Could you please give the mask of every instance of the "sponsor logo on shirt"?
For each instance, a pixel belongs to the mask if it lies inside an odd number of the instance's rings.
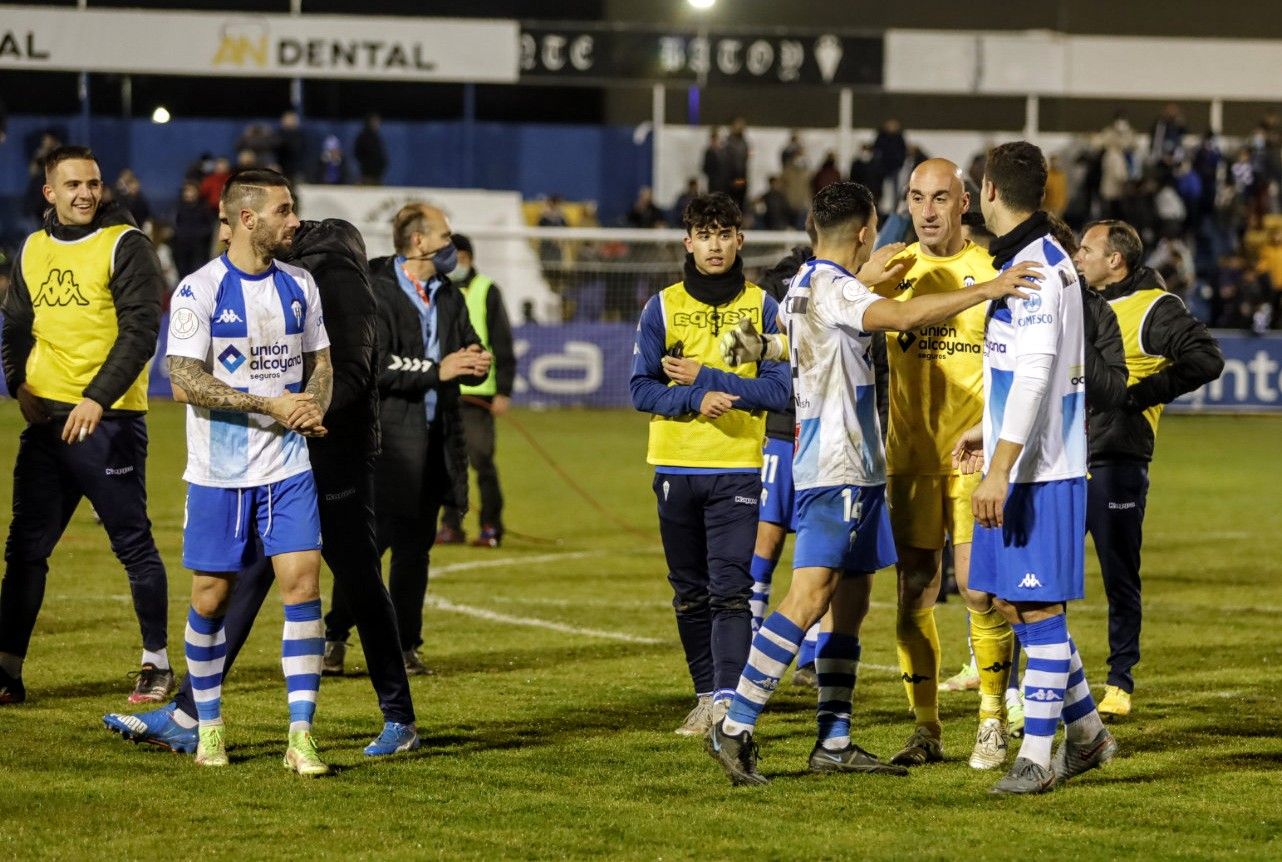
[[[1054,315],[1047,313],[1038,313],[1021,317],[1017,319],[1017,326],[1022,327],[1034,325],[1048,325],[1054,322]]]
[[[756,326],[760,327],[760,308],[744,308],[739,310],[679,312],[673,315],[673,324],[680,326],[692,326],[700,328],[718,328],[722,326],[733,326],[745,319],[750,321]]]
[[[1007,353],[1007,345],[1003,343],[997,342],[990,339],[986,339],[984,345],[984,350],[985,354],[1003,354]]]
[[[750,497],[737,495],[733,498],[735,503],[745,504],[754,506],[758,506],[758,500]]]
[[[274,344],[250,346],[250,368],[252,372],[268,372],[260,375],[253,375],[255,379],[266,379],[279,376],[296,366],[300,366],[303,360],[301,355],[292,355],[289,344],[273,343]]]
[[[194,293],[192,289],[189,285],[184,285],[180,288],[179,293],[180,297],[191,299],[194,298]]]
[[[1128,510],[1137,508],[1137,502],[1135,501],[1119,502],[1109,501],[1108,505],[1108,509],[1113,510]]]
[[[227,371],[231,373],[235,373],[247,359],[235,346],[229,345],[226,349],[219,354],[218,359]]]
[[[219,323],[230,324],[243,322],[242,318],[231,308],[224,308],[215,321]]]
[[[117,468],[105,467],[105,476],[120,476],[127,475],[133,472],[135,468],[132,464],[126,466]]]
[[[897,341],[902,351],[907,354],[916,343],[919,358],[925,360],[940,360],[956,354],[979,354],[983,351],[980,345],[961,338],[956,327],[939,325],[925,327],[915,333],[911,331],[899,333]]]

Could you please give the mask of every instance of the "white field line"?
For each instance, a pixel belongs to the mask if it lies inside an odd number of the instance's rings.
[[[444,599],[429,595],[424,602],[425,606],[439,610],[458,613],[491,622],[540,628],[568,634],[640,644],[655,645],[667,643],[667,641],[620,632],[582,627],[524,616],[514,616],[471,606],[457,604]]]
[[[470,561],[433,566],[430,571],[430,577],[434,579],[450,573],[491,568],[501,568],[512,566],[575,559],[581,559],[605,556],[607,552],[599,550],[571,551]]]

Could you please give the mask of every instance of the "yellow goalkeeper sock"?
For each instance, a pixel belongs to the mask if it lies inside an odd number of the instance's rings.
[[[980,720],[1004,717],[1003,697],[1010,677],[1014,636],[1011,626],[995,607],[984,613],[970,612],[971,639],[979,675],[981,700],[980,709]]]
[[[935,619],[934,606],[922,609],[904,610],[898,615],[896,632],[898,659],[910,706],[914,713],[917,725],[927,727],[937,738],[941,732],[938,704],[938,680],[940,664],[940,645]]]

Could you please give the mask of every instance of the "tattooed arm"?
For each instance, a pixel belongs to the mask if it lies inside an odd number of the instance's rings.
[[[288,393],[275,397],[262,397],[240,392],[215,378],[201,359],[172,355],[166,358],[175,400],[195,406],[212,409],[265,415],[290,428],[296,427],[289,420],[300,403],[310,402],[314,396],[308,393]]]
[[[322,415],[328,410],[332,397],[334,373],[329,348],[324,348],[319,351],[304,353],[303,377],[306,382],[305,391],[313,396],[314,403],[318,406]]]

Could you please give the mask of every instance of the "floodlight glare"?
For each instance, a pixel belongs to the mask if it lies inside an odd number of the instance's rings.
[[[688,0],[689,5],[694,8],[700,10],[710,9],[715,4],[716,0]]]
[[[157,106],[154,110],[151,116],[152,123],[163,124],[168,123],[171,118],[170,112],[163,106]]]

